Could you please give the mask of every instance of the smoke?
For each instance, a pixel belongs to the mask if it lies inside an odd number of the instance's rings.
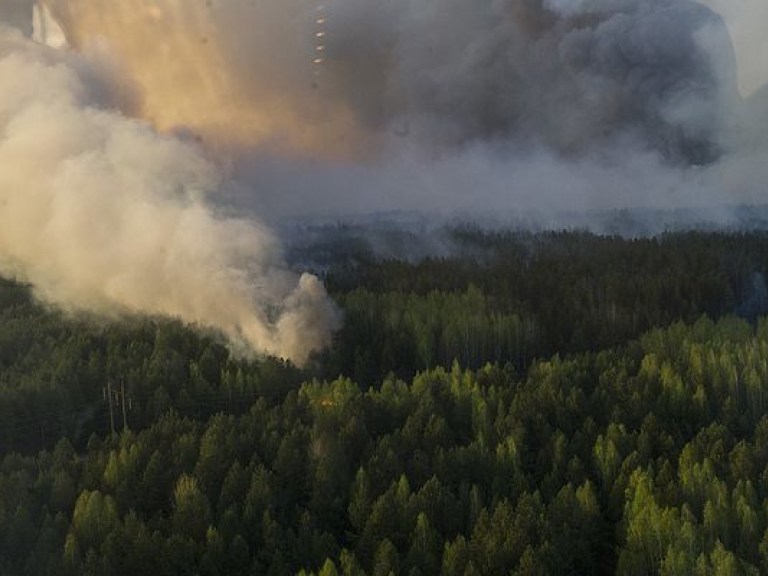
[[[204,139],[207,147],[227,150],[264,145],[274,150],[342,155],[353,147],[354,121],[348,110],[327,100],[320,105],[312,85],[313,9],[307,0],[267,1],[235,0],[195,0],[184,2],[173,0],[142,0],[118,3],[108,0],[45,0],[46,6],[64,30],[70,45],[80,53],[101,55],[112,60],[122,76],[129,79],[140,96],[136,108],[127,112],[147,119],[162,132],[178,131]]]
[[[286,216],[412,210],[446,214],[514,214],[635,207],[713,206],[763,202],[768,94],[758,89],[757,19],[746,17],[751,2],[725,8],[718,0],[708,0],[709,7],[691,0],[198,0],[47,0],[33,12],[31,0],[8,0],[0,5],[0,18],[22,32],[1,34],[0,81],[15,88],[0,93],[0,198],[3,204],[0,241],[2,267],[32,281],[45,298],[67,307],[171,314],[214,327],[257,348],[301,360],[328,338],[333,315],[318,281],[306,275],[297,282],[285,269],[276,239],[260,222],[282,221]],[[63,52],[32,44],[29,36],[51,43],[40,29],[44,20],[67,40]]]
[[[261,216],[356,213],[374,210],[414,209],[429,212],[487,212],[645,206],[670,207],[762,202],[758,185],[766,175],[761,156],[766,144],[762,128],[768,116],[768,95],[755,91],[746,102],[738,91],[760,53],[749,49],[755,42],[746,4],[724,10],[726,21],[715,11],[693,0],[279,0],[147,0],[118,4],[104,0],[45,0],[72,47],[111,72],[124,114],[142,117],[160,131],[195,138],[220,159],[225,158],[240,185],[229,184],[220,198]],[[728,29],[740,34],[733,43]]]
[[[41,297],[64,308],[110,313],[134,312],[170,315],[224,331],[234,342],[304,363],[311,351],[326,343],[334,323],[334,312],[318,279],[305,274],[298,280],[284,269],[278,245],[270,232],[256,221],[221,216],[211,206],[208,196],[221,186],[221,174],[198,148],[175,137],[160,135],[145,124],[112,111],[108,76],[96,65],[74,54],[53,51],[32,43],[4,27],[0,33],[0,115],[0,269],[31,282]]]
[[[356,142],[367,142],[362,162],[309,162],[281,155],[245,154],[238,164],[244,179],[259,189],[280,189],[280,195],[255,198],[261,207],[280,214],[358,212],[393,209],[465,214],[644,207],[724,206],[765,201],[761,183],[768,175],[762,158],[766,149],[764,126],[768,120],[768,92],[757,91],[746,100],[739,94],[740,65],[758,60],[760,52],[748,52],[749,38],[737,37],[737,52],[728,31],[734,21],[747,22],[746,5],[728,10],[727,20],[700,3],[686,0],[484,0],[469,3],[458,0],[328,0],[325,58],[319,83],[319,100],[346,108],[356,120]]]
[[[65,31],[70,44],[83,53],[108,53],[135,85],[141,99],[133,113],[147,119],[161,131],[182,130],[200,136],[211,146],[307,152],[312,156],[364,157],[397,135],[435,153],[479,142],[515,142],[526,150],[537,145],[565,156],[578,156],[628,137],[672,163],[709,164],[720,154],[721,109],[736,95],[735,65],[726,29],[717,14],[692,0],[481,0],[470,3],[459,0],[196,0],[184,3],[171,0],[148,0],[117,4],[108,0],[46,0],[46,4]]]
[[[391,62],[379,66],[387,68],[384,90],[372,101],[381,112],[377,121],[386,125],[395,122],[406,126],[415,137],[439,148],[486,141],[513,141],[528,149],[537,145],[566,156],[580,156],[621,136],[635,138],[640,145],[657,150],[669,161],[704,165],[716,157],[717,108],[722,98],[716,70],[705,47],[703,35],[718,25],[717,16],[693,2],[655,0],[640,2],[552,2],[509,0],[468,3],[457,0],[418,2],[403,0],[397,3],[396,17],[379,40]],[[350,46],[341,51],[330,45],[329,52],[341,76],[347,81],[349,55],[358,52]],[[356,46],[377,32],[355,20],[355,38],[342,40]],[[358,0],[336,0],[343,28],[344,5],[359,4]],[[384,16],[373,13],[377,28]],[[360,93],[357,85],[349,92]]]

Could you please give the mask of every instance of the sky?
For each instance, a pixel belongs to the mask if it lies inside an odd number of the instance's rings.
[[[704,4],[720,15],[724,20],[732,40],[738,68],[738,83],[741,94],[745,97],[751,96],[768,82],[768,67],[765,63],[765,58],[768,53],[768,37],[765,33],[764,26],[768,19],[768,4],[760,0],[703,0]]]

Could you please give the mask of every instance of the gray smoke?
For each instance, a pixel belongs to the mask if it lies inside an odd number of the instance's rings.
[[[252,194],[242,203],[284,214],[383,211],[395,209],[462,214],[644,207],[722,207],[724,220],[730,220],[729,205],[765,202],[765,129],[768,122],[768,93],[758,90],[745,101],[739,93],[739,62],[756,60],[743,36],[737,37],[741,59],[737,62],[728,28],[749,20],[738,7],[728,10],[728,25],[713,9],[689,0],[424,0],[327,0],[326,56],[319,80],[313,84],[319,106],[329,101],[350,111],[373,149],[363,147],[363,163],[297,161],[284,155],[246,154],[238,164],[241,175],[258,190],[281,190],[279,195]]]
[[[511,141],[524,148],[541,146],[569,156],[582,155],[619,138],[631,138],[673,163],[709,164],[718,158],[722,108],[736,95],[735,67],[722,19],[706,7],[688,0],[621,0],[581,1],[547,0],[418,0],[331,0],[327,11],[329,20],[327,80],[371,129],[401,130],[440,148],[474,142]]]
[[[82,53],[107,54],[139,93],[140,106],[128,111],[150,120],[158,129],[187,131],[231,152],[251,148],[308,152],[310,156],[378,157],[396,137],[434,155],[488,142],[527,151],[538,147],[569,159],[632,143],[636,149],[654,152],[669,165],[705,165],[714,163],[728,145],[722,138],[739,97],[733,48],[724,21],[712,10],[693,0],[330,0],[228,0],[179,2],[159,0],[117,5],[107,0],[44,0],[75,48]]]

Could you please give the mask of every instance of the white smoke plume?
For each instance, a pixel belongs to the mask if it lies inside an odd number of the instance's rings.
[[[97,66],[74,54],[53,51],[34,44],[4,27],[0,31],[0,173],[0,270],[31,282],[42,298],[67,308],[109,313],[134,312],[170,315],[224,331],[234,342],[303,363],[311,352],[327,343],[335,317],[320,281],[308,274],[297,279],[283,268],[279,248],[270,232],[256,221],[218,216],[207,198],[221,185],[219,172],[196,147],[177,138],[160,135],[144,123],[130,119],[112,110],[109,80]]]

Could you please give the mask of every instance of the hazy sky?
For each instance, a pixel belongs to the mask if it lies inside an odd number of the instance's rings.
[[[768,36],[765,32],[765,27],[768,22],[768,3],[763,0],[702,0],[703,3],[711,8],[723,17],[728,27],[733,42],[738,64],[738,80],[741,93],[745,96],[749,96],[768,82],[768,65],[765,60],[768,55]]]

